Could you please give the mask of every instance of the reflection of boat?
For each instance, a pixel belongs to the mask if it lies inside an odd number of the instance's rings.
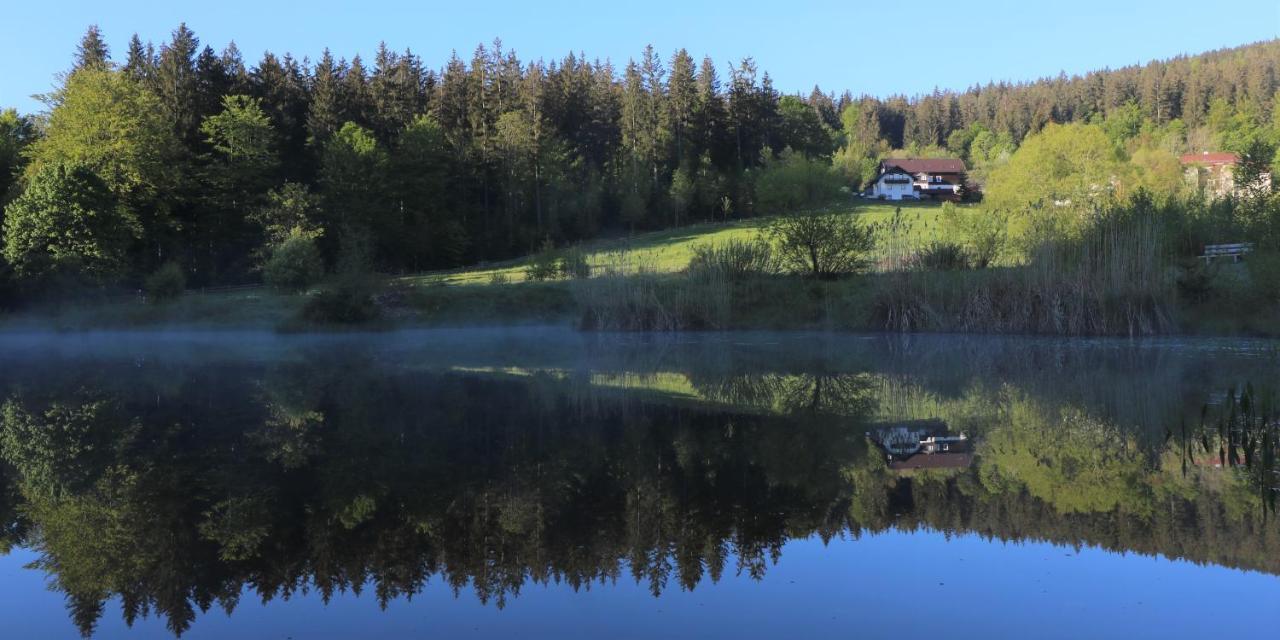
[[[919,420],[882,425],[874,428],[865,434],[882,447],[885,452],[889,468],[896,470],[965,468],[972,463],[968,437],[963,433],[954,435],[950,433],[946,423],[940,420]]]

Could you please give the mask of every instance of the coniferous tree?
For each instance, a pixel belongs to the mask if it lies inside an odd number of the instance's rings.
[[[673,140],[675,145],[675,164],[678,166],[689,163],[700,155],[700,150],[693,143],[692,138],[694,119],[698,97],[697,81],[693,58],[682,48],[672,58],[667,91]]]
[[[195,34],[183,23],[174,31],[170,42],[161,48],[153,85],[156,94],[159,99],[163,116],[168,120],[178,138],[193,148],[199,143],[200,110],[196,69],[195,65],[199,42]]]
[[[144,45],[136,33],[131,38],[128,49],[126,62],[123,69],[130,77],[139,82],[149,82],[154,77],[156,64],[153,48],[149,43]]]
[[[321,147],[338,129],[344,121],[342,70],[334,60],[329,50],[325,49],[320,60],[316,65],[312,74],[309,110],[307,120],[308,142],[314,146]]]
[[[244,63],[243,58],[235,42],[231,41],[224,49],[220,56],[222,68],[228,82],[228,93],[235,95],[247,95],[252,91],[249,73]]]
[[[224,65],[223,59],[214,52],[211,47],[206,46],[201,52],[195,63],[196,94],[195,99],[197,114],[201,122],[221,110],[224,96],[239,95],[232,92],[233,82]]]
[[[1171,184],[1149,176],[1181,152],[1244,149],[1251,141],[1280,139],[1275,93],[1280,86],[1280,44],[1270,43],[1074,76],[1063,74],[1035,81],[987,83],[964,90],[879,98],[822,92],[781,96],[750,58],[728,69],[724,87],[711,59],[696,64],[683,49],[663,59],[650,46],[622,71],[576,52],[552,62],[521,60],[498,40],[478,47],[469,58],[451,57],[437,73],[411,52],[379,47],[370,72],[356,55],[349,66],[327,51],[314,66],[271,53],[247,68],[233,42],[218,56],[182,24],[158,54],[134,34],[118,75],[97,75],[111,67],[101,33],[91,27],[77,48],[72,76],[89,77],[103,101],[84,100],[83,86],[50,94],[49,138],[21,155],[40,167],[54,159],[83,161],[104,179],[122,205],[142,221],[143,239],[129,259],[136,275],[175,255],[203,277],[235,281],[246,274],[244,241],[206,234],[215,220],[242,220],[263,206],[266,191],[286,180],[323,197],[329,216],[361,208],[360,223],[331,224],[321,242],[332,261],[346,231],[367,235],[381,268],[400,269],[509,257],[551,238],[558,243],[590,237],[608,226],[649,227],[753,212],[763,162],[775,177],[829,158],[848,186],[859,186],[890,150],[958,155],[980,180],[989,178],[1024,142],[1054,123],[1099,122],[1137,173],[1121,179]],[[269,122],[276,161],[251,188],[229,188],[227,159],[200,130],[200,124],[223,112],[227,96],[252,96]],[[355,197],[355,183],[338,184],[331,141],[351,122],[345,146],[364,148],[366,134],[377,143],[353,167],[381,166],[387,174],[369,179],[381,188]],[[141,146],[153,147],[157,121],[183,144],[158,145],[154,154],[141,153]],[[92,144],[63,125],[70,121],[87,134],[121,135],[109,145]],[[1267,169],[1263,152],[1249,152],[1251,166]],[[146,112],[131,118],[117,108],[123,103]]]
[[[110,62],[108,46],[102,38],[98,25],[90,25],[76,49],[74,69],[79,69],[88,67],[105,68]]]

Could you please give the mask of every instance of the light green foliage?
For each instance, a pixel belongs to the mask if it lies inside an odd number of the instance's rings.
[[[178,143],[161,115],[158,100],[140,84],[122,73],[99,68],[86,68],[72,73],[62,88],[55,94],[44,137],[34,143],[30,150],[32,160],[27,172],[30,177],[47,167],[61,164],[85,166],[93,171],[119,196],[153,197],[164,194],[175,178],[172,157]]]
[[[56,275],[83,276],[93,280],[102,280],[118,273],[123,266],[127,245],[136,229],[136,222],[118,207],[116,199],[102,180],[85,166],[45,165],[31,177],[26,190],[5,208],[3,255],[20,276],[38,279]]]
[[[802,154],[787,150],[777,160],[769,159],[759,170],[754,179],[757,206],[760,213],[775,214],[816,207],[829,203],[839,197],[842,181],[827,163],[806,158]]]
[[[843,145],[833,157],[833,167],[855,188],[859,188],[875,178],[880,155],[887,150],[887,145],[881,138],[879,120],[873,105],[856,102],[845,107],[840,116],[842,125]]]
[[[312,236],[297,230],[273,249],[264,269],[264,280],[266,284],[281,291],[296,292],[302,291],[318,282],[323,275],[323,262]]]
[[[547,238],[538,252],[533,258],[525,271],[526,279],[532,281],[540,281],[552,279],[560,274],[559,263],[560,257],[551,240]]]
[[[792,272],[818,278],[828,278],[855,273],[866,267],[869,252],[875,247],[874,230],[851,217],[825,212],[817,212],[782,216],[775,220],[769,231],[781,265]]]
[[[974,141],[982,134],[991,135],[990,129],[980,123],[974,123],[963,129],[958,129],[954,131],[947,137],[946,146],[949,152],[965,161],[967,165],[973,165],[975,160],[971,153]]]
[[[1003,163],[1014,152],[1014,144],[1007,134],[999,134],[982,129],[975,134],[968,147],[970,166],[975,167],[985,167],[996,164]]]
[[[1061,514],[1105,512],[1120,509],[1130,514],[1147,515],[1153,506],[1146,480],[1146,462],[1136,444],[1116,427],[1076,410],[1063,410],[1059,413],[1011,391],[1007,396],[1003,424],[988,433],[979,453],[984,463],[982,470],[984,484],[995,491],[1004,486],[1023,486],[1032,495],[1050,504]]]
[[[674,215],[674,221],[678,226],[697,197],[697,186],[686,167],[681,166],[673,175],[669,194]]]
[[[679,272],[687,267],[700,246],[722,244],[733,241],[749,242],[755,239],[773,223],[775,217],[756,217],[722,223],[707,223],[633,235],[622,239],[597,240],[579,245],[596,273],[619,268],[631,272],[640,264],[652,271],[667,273]],[[902,206],[896,226],[891,224],[895,218],[894,207],[870,203],[834,210],[835,215],[859,219],[860,223],[875,228],[877,240],[875,253],[879,254],[896,240],[912,249],[922,247],[941,237],[943,230],[939,220],[941,207],[925,203]],[[486,284],[494,273],[502,273],[510,283],[525,280],[527,266],[532,256],[501,265],[415,276],[405,279],[412,283]]]
[[[149,301],[153,303],[166,302],[180,297],[184,292],[186,285],[186,277],[180,266],[175,262],[167,262],[145,279],[144,287]]]
[[[28,492],[45,497],[56,497],[85,488],[92,480],[86,469],[92,465],[84,464],[87,458],[103,454],[102,440],[109,435],[100,428],[100,422],[113,414],[114,405],[108,401],[93,399],[67,404],[55,404],[42,411],[31,411],[18,399],[9,399],[0,409],[0,453],[5,461],[20,473]]]
[[[697,246],[687,268],[689,276],[696,280],[715,282],[720,281],[739,281],[755,276],[773,274],[778,271],[778,263],[768,239],[762,235],[754,239],[733,239],[715,244],[704,244]]]
[[[245,171],[269,172],[273,169],[276,161],[273,151],[275,134],[269,119],[262,109],[259,99],[239,95],[223,96],[222,103],[223,109],[220,113],[207,117],[201,127],[201,131],[214,151],[225,157],[230,164]]]
[[[1260,125],[1259,115],[1247,103],[1234,106],[1223,98],[1218,97],[1211,101],[1206,123],[1217,138],[1217,146],[1228,151],[1241,152],[1254,142],[1261,139],[1266,140],[1267,134]]]
[[[1135,101],[1131,100],[1123,105],[1108,112],[1102,124],[1103,129],[1108,137],[1117,145],[1122,145],[1127,141],[1138,136],[1143,127],[1144,120],[1141,108]]]
[[[319,222],[321,200],[319,196],[310,192],[305,185],[288,181],[280,187],[271,191],[267,197],[267,204],[253,213],[252,218],[262,227],[266,246],[271,247],[284,243],[291,235],[303,235],[314,239],[324,234]]]
[[[951,203],[944,203],[939,218],[943,237],[964,247],[973,265],[978,268],[985,268],[993,265],[1004,255],[1008,237],[1008,215],[1002,212],[986,209],[960,208]]]
[[[269,506],[266,501],[256,496],[237,496],[223,500],[204,513],[204,520],[197,526],[202,537],[217,544],[219,557],[225,561],[247,560],[254,558],[270,532],[269,525],[271,518]]]
[[[1065,125],[1049,124],[1042,132],[1028,137],[1006,164],[993,171],[986,187],[984,203],[993,208],[1011,211],[1016,216],[1025,218],[1034,206],[1069,227],[1077,227],[1084,214],[1090,214],[1112,201],[1125,169],[1115,148],[1102,129],[1096,125],[1074,124]]]
[[[1162,196],[1175,195],[1187,188],[1187,182],[1184,175],[1184,170],[1177,155],[1164,148],[1144,146],[1133,152],[1130,158],[1133,179],[1131,191],[1140,188]]]

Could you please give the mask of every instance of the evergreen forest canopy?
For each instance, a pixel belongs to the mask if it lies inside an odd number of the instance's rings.
[[[1022,83],[992,83],[962,91],[882,98],[826,92],[816,86],[809,95],[782,95],[750,58],[727,66],[680,50],[667,57],[650,47],[621,67],[573,53],[558,61],[523,61],[496,41],[433,69],[411,52],[379,47],[372,60],[338,58],[326,50],[316,62],[267,52],[256,64],[246,63],[233,42],[218,54],[183,24],[158,48],[134,36],[124,54],[110,52],[96,27],[88,29],[57,89],[44,97],[49,111],[40,115],[0,114],[0,192],[5,194],[0,299],[68,284],[134,284],[169,267],[193,285],[255,282],[275,257],[282,268],[328,268],[355,264],[385,272],[409,272],[500,259],[596,236],[609,229],[656,228],[796,209],[859,187],[888,155],[960,156],[980,179],[999,170],[1017,148],[1055,123],[1073,123],[1067,133],[1111,145],[1139,170],[1137,184],[1157,191],[1178,188],[1176,152],[1228,149],[1270,165],[1279,133],[1280,41],[1129,67]],[[1006,171],[1011,186],[1027,172]]]

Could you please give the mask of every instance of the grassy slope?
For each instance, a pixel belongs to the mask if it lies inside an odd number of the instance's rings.
[[[763,217],[720,223],[707,223],[639,234],[629,237],[590,241],[580,245],[595,270],[619,264],[632,268],[638,265],[657,272],[676,272],[687,266],[695,247],[734,239],[747,240],[754,238],[770,224],[772,218]],[[488,285],[497,273],[511,283],[522,282],[530,259],[526,258],[485,266],[405,277],[400,282],[416,286],[436,284],[463,285]],[[903,203],[900,231],[892,244],[914,246],[926,244],[937,237],[939,205],[924,203]],[[897,206],[883,203],[864,203],[838,209],[839,213],[858,216],[865,224],[887,226],[894,216]]]

